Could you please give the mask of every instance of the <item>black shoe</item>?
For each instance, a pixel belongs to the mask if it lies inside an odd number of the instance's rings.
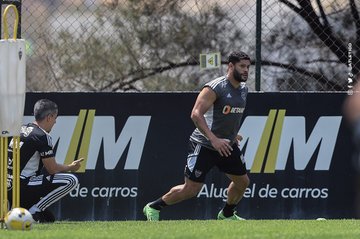
[[[34,220],[35,221],[39,223],[53,223],[55,222],[55,218],[51,211],[47,209],[46,209],[43,211],[34,213],[32,216]]]

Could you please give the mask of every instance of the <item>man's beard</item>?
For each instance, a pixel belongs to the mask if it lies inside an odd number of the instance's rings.
[[[240,73],[235,69],[234,68],[233,75],[234,79],[238,82],[246,82],[246,79],[243,79]]]

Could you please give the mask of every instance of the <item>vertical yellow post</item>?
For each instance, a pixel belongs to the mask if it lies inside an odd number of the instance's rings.
[[[8,208],[7,184],[7,174],[8,176],[7,167],[8,161],[7,152],[8,138],[6,137],[0,137],[0,142],[1,148],[0,146],[1,151],[0,158],[1,177],[0,182],[1,191],[0,194],[0,210],[1,228],[4,228],[4,223],[3,225],[5,215],[6,215]]]
[[[20,207],[20,137],[18,136],[14,136],[13,139],[13,180],[12,199],[12,208],[15,208]]]

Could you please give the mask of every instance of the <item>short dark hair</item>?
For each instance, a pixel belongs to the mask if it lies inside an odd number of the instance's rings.
[[[34,106],[34,113],[35,119],[36,121],[40,121],[44,119],[50,114],[57,114],[58,112],[58,108],[57,104],[47,99],[41,99],[37,101]]]
[[[251,60],[249,56],[245,53],[241,51],[233,51],[233,53],[232,51],[228,57],[228,63],[230,63],[230,62],[234,64],[240,61],[241,60],[249,60],[249,61]]]

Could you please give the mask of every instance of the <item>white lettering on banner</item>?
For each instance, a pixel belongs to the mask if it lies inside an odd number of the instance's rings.
[[[124,168],[126,170],[137,170],[139,166],[150,122],[151,116],[130,116],[127,120],[117,140],[115,138],[115,119],[111,116],[97,116],[94,120],[89,150],[89,157],[87,165],[87,169],[95,169],[96,164],[102,140],[104,147],[104,163],[105,169],[114,169],[128,145],[129,145],[129,148]]]
[[[276,170],[285,170],[285,168],[290,151],[293,146],[294,170],[304,170],[308,164],[315,151],[319,146],[319,149],[314,170],[329,170],[339,130],[342,117],[340,116],[324,116],[319,118],[310,135],[306,138],[306,127],[305,117],[301,116],[285,116],[282,127],[281,134],[276,162]],[[267,117],[261,116],[247,116],[244,121],[239,132],[242,135],[243,139],[240,144],[241,150],[246,144],[245,157],[246,163],[250,169],[254,162],[257,151],[260,144],[261,137],[265,128]]]
[[[290,149],[292,143],[293,143],[294,155],[294,166],[296,170],[304,170],[310,160],[318,145],[320,145],[318,155],[315,166],[315,170],[329,170],[330,165],[342,117],[328,116],[319,118],[310,135],[306,141],[305,117],[293,117],[289,116],[284,118],[283,133],[280,140],[279,153],[276,168],[280,170],[284,170]]]
[[[84,198],[90,196],[88,197],[97,198],[126,198],[130,197],[132,198],[137,197],[138,193],[137,194],[138,188],[136,187],[113,187],[109,186],[103,187],[91,187],[93,188],[82,187],[81,187],[80,183],[75,189],[70,192],[70,197],[77,197]]]
[[[254,183],[246,189],[243,197],[246,198],[272,199],[280,198],[287,199],[324,199],[328,198],[328,188],[315,188],[307,187],[281,188],[273,187],[269,184],[266,184],[266,186],[260,187]],[[216,187],[214,183],[210,184],[211,185],[204,184],[197,196],[198,198],[202,197],[209,198],[220,198],[225,202],[227,198],[228,189],[226,188]]]
[[[227,188],[216,188],[214,184],[212,183],[210,186],[210,188],[208,188],[208,185],[204,184],[201,189],[197,196],[198,198],[203,196],[207,198],[222,198],[224,202],[225,201],[226,201],[228,190]]]
[[[87,162],[86,169],[95,169],[102,143],[104,148],[104,167],[109,170],[114,169],[128,146],[129,146],[124,168],[126,170],[138,170],[150,122],[151,116],[130,116],[123,127],[119,137],[115,140],[115,118],[112,116],[96,116],[94,119]],[[53,141],[57,143],[56,160],[62,163],[64,162],[69,149],[71,140],[76,124],[78,116],[58,116],[56,124],[51,133]],[[33,117],[29,116],[24,116],[24,123],[28,123],[33,121]]]
[[[305,117],[301,116],[285,116],[282,123],[278,145],[276,156],[276,161],[274,165],[276,170],[285,170],[290,152],[293,152],[294,166],[294,170],[305,170],[315,152],[318,151],[314,170],[329,170],[342,118],[341,116],[323,116],[319,118],[312,130],[307,130]],[[114,169],[125,152],[127,152],[124,167],[125,170],[137,170],[139,167],[151,118],[151,116],[129,116],[119,135],[116,139],[115,121],[115,117],[111,116],[95,116],[92,127],[86,169],[94,170],[97,164],[101,146],[103,145],[104,159],[104,168],[108,170]],[[240,144],[242,150],[246,144],[245,157],[246,163],[249,169],[253,165],[257,152],[261,146],[260,142],[264,132],[268,117],[264,116],[246,116],[240,130],[243,139]],[[57,144],[56,160],[63,163],[69,150],[71,141],[78,117],[76,116],[58,116],[57,123],[51,133],[53,140]],[[27,116],[23,118],[26,123],[32,121],[33,117]],[[269,144],[272,141],[268,140],[265,144]],[[260,171],[255,171],[252,173],[260,173]],[[310,132],[309,136],[305,132]]]
[[[281,192],[281,197],[284,198],[327,198],[328,196],[328,189],[326,188],[284,188]]]

